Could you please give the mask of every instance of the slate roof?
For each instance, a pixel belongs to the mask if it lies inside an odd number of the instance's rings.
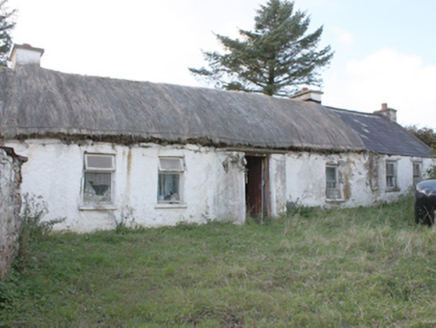
[[[368,150],[383,154],[422,157],[430,157],[429,147],[417,138],[412,135],[399,124],[390,122],[387,118],[375,114],[356,112],[329,107],[334,110],[345,123],[357,132]]]

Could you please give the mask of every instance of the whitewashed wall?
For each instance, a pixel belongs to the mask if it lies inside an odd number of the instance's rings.
[[[43,140],[5,141],[6,145],[14,147],[17,152],[30,158],[23,168],[22,191],[43,196],[49,207],[48,219],[67,217],[63,224],[56,225],[55,229],[81,232],[113,228],[115,224],[128,209],[132,209],[137,223],[147,227],[176,224],[180,222],[202,223],[212,220],[223,220],[241,224],[245,222],[245,175],[242,163],[244,153],[191,145],[162,146],[150,143],[131,146],[87,142],[66,144],[52,138]],[[408,192],[413,186],[413,162],[422,162],[423,173],[436,163],[433,159],[414,158],[402,156],[390,156],[362,153],[325,154],[304,152],[291,152],[284,154],[270,154],[269,159],[269,170],[271,214],[276,216],[286,211],[287,202],[296,202],[309,206],[370,206],[380,201],[391,201]],[[113,205],[105,208],[84,206],[82,199],[84,152],[115,155],[114,194]],[[183,204],[158,204],[157,197],[159,156],[184,157],[185,169],[183,176]],[[339,181],[343,199],[336,201],[326,199],[326,164],[338,165]],[[386,180],[385,163],[387,159],[397,161],[399,191],[386,191]]]
[[[56,230],[70,230],[81,232],[113,228],[115,223],[128,208],[132,208],[136,223],[145,226],[173,225],[181,222],[192,222],[203,223],[209,220],[226,220],[236,223],[245,223],[245,201],[244,174],[239,164],[231,162],[236,153],[223,151],[191,145],[185,146],[160,146],[153,144],[143,144],[130,147],[105,143],[66,144],[56,140],[47,139],[45,140],[28,140],[24,142],[10,141],[6,143],[14,146],[19,153],[29,157],[28,165],[23,168],[23,177],[22,192],[28,192],[43,196],[49,207],[49,213],[44,219],[67,217],[64,222],[55,226]],[[85,152],[115,155],[114,192],[113,206],[108,206],[103,210],[99,207],[84,206],[82,199],[83,165]],[[157,204],[158,168],[158,156],[172,156],[183,157],[185,162],[185,171],[183,175],[183,204]],[[225,170],[223,163],[228,163]]]
[[[432,165],[436,165],[436,160],[428,158],[416,158],[404,156],[395,156],[379,155],[366,153],[362,154],[350,153],[323,155],[325,154],[291,152],[286,155],[286,179],[287,201],[296,202],[308,206],[342,206],[346,207],[361,206],[370,206],[378,202],[395,200],[400,196],[409,193],[413,188],[413,162],[421,162],[425,179],[425,173]],[[339,181],[343,198],[339,201],[331,201],[326,198],[326,164],[338,165]],[[397,161],[397,169],[398,189],[392,192],[386,188],[386,160]]]

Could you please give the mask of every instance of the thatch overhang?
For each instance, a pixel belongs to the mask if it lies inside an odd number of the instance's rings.
[[[112,140],[128,140],[173,143],[186,143],[193,142],[205,145],[249,147],[276,149],[298,149],[339,152],[348,151],[365,151],[365,146],[357,133],[344,123],[334,111],[318,104],[243,92],[230,92],[211,89],[76,75],[44,69],[36,65],[22,65],[14,69],[0,68],[0,133],[3,138],[36,138],[53,137],[61,135],[79,139]]]

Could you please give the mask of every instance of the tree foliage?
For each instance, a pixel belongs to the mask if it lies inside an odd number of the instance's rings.
[[[13,16],[16,10],[8,11],[7,4],[8,0],[0,0],[0,65],[5,66],[7,59],[9,53],[12,46],[12,39],[10,34],[16,23],[13,19]]]
[[[429,146],[432,147],[432,146],[436,146],[436,131],[431,128],[426,127],[420,128],[419,128],[415,125],[410,126],[406,127],[406,129],[418,138]]]
[[[216,87],[231,90],[238,90],[263,93],[269,95],[288,95],[296,91],[298,85],[320,85],[321,81],[318,70],[329,63],[333,55],[330,46],[318,51],[318,47],[323,29],[322,25],[312,33],[307,34],[311,18],[304,12],[294,10],[294,2],[278,0],[269,0],[266,5],[261,5],[254,19],[255,23],[253,31],[239,30],[242,39],[232,39],[226,36],[215,35],[225,50],[224,55],[217,52],[203,52],[205,60],[208,61],[209,68],[202,67],[201,69],[190,68],[191,72],[198,77],[214,83]]]
[[[436,130],[427,127],[419,128],[415,125],[411,125],[413,126],[407,126],[406,129],[426,144],[431,147],[431,152],[435,157],[436,155]],[[436,167],[434,167],[432,172],[431,174],[433,178],[436,178]]]

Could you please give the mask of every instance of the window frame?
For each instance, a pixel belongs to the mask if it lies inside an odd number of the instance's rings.
[[[414,161],[412,164],[412,169],[413,185],[415,188],[417,184],[422,181],[422,176],[423,178],[422,171],[422,162],[420,162]],[[416,174],[416,172],[415,168],[418,167],[418,174]]]
[[[178,156],[159,156],[158,161],[158,168],[157,195],[157,203],[161,205],[166,205],[173,206],[182,205],[184,202],[184,194],[183,190],[184,180],[184,174],[186,170],[185,165],[184,157]],[[167,200],[159,198],[163,197],[167,197],[169,195],[165,196],[160,194],[161,190],[160,186],[161,182],[161,176],[165,175],[174,175],[178,176],[178,199],[169,199]],[[172,168],[174,169],[165,168],[162,164],[161,160],[179,160],[179,168]]]
[[[82,186],[82,195],[81,199],[83,204],[84,204],[83,209],[89,207],[93,210],[93,206],[109,206],[114,204],[114,172],[116,171],[115,160],[115,154],[99,153],[91,153],[85,152],[84,154]],[[87,180],[87,173],[106,174],[110,174],[110,187],[110,194],[109,192],[110,199],[108,200],[88,199],[86,195],[88,187],[86,186]],[[111,167],[102,167],[94,166],[90,165],[89,160],[90,157],[98,157],[111,158]]]
[[[325,182],[326,180],[325,188],[325,192],[326,200],[329,201],[339,201],[343,200],[343,198],[340,185],[339,172],[339,165],[335,164],[327,164],[325,167]],[[330,180],[328,179],[328,175],[327,173],[329,169],[334,169],[335,176],[335,180]],[[331,184],[334,183],[334,187],[329,186],[329,184]],[[336,195],[332,197],[332,194]]]
[[[389,191],[399,191],[398,182],[398,161],[396,160],[386,160],[385,165],[385,178],[386,190]],[[388,165],[392,165],[393,169],[393,171],[391,175],[388,169]],[[390,178],[392,178],[393,183],[388,183]]]

